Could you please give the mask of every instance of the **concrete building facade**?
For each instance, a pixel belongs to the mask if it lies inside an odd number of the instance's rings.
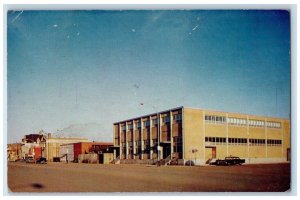
[[[165,159],[169,157],[179,159],[183,164],[187,161],[192,161],[199,165],[207,164],[212,159],[216,158],[223,159],[227,156],[236,156],[246,159],[246,163],[264,163],[285,162],[290,160],[290,120],[286,119],[260,116],[207,110],[183,107],[179,107],[173,109],[118,122],[114,123],[114,146],[117,150],[115,154],[120,160],[156,160]]]

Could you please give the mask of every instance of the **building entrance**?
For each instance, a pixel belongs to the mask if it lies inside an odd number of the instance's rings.
[[[216,147],[205,147],[205,160],[212,159],[216,158]]]
[[[161,159],[166,159],[171,153],[171,143],[161,143],[162,149],[162,154],[163,158]]]

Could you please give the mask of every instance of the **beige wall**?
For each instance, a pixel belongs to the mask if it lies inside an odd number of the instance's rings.
[[[204,164],[212,154],[212,147],[216,148],[216,158],[224,159],[227,156],[238,156],[247,160],[245,162],[253,162],[286,161],[287,157],[287,149],[290,148],[290,129],[289,120],[285,120],[277,118],[273,118],[249,115],[233,113],[229,113],[188,108],[184,108],[183,121],[183,126],[184,160],[195,160],[192,150],[194,148],[198,148],[196,162]],[[206,115],[229,117],[233,118],[246,119],[259,120],[264,122],[268,121],[275,122],[281,122],[282,126],[281,128],[272,128],[264,126],[262,127],[255,127],[248,125],[241,125],[225,123],[211,123],[207,122],[202,118]],[[209,142],[204,143],[206,137],[236,138],[257,139],[266,139],[281,140],[283,145],[275,145],[257,144],[255,145],[247,143],[229,144],[231,143],[221,144]]]
[[[203,112],[200,110],[188,108],[184,108],[183,111],[183,158],[187,160],[193,160],[195,159],[195,155],[193,152],[192,154],[192,149],[196,149],[199,151],[196,153],[196,159],[204,159],[205,155],[204,137],[203,116]]]

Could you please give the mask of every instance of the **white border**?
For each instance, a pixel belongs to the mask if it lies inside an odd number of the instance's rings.
[[[67,2],[61,3],[61,0],[46,0],[42,1],[38,0],[31,0],[27,1],[23,0],[4,0],[2,4],[0,15],[4,18],[1,21],[1,30],[4,35],[0,40],[1,50],[3,61],[3,75],[0,82],[3,83],[3,91],[0,95],[0,102],[4,105],[0,108],[3,114],[0,120],[0,126],[2,129],[4,134],[1,140],[1,154],[0,161],[3,168],[0,172],[2,176],[6,174],[4,167],[6,164],[5,154],[6,144],[6,136],[7,129],[5,121],[6,121],[6,94],[6,80],[5,55],[4,55],[6,44],[5,36],[6,30],[5,21],[5,14],[7,10],[12,8],[21,10],[36,9],[43,9],[47,10],[52,9],[70,10],[75,9],[154,9],[217,9],[285,9],[291,9],[292,38],[291,36],[292,76],[292,104],[291,102],[292,110],[292,161],[292,183],[295,183],[297,179],[297,157],[299,138],[296,133],[299,132],[297,127],[298,111],[297,101],[298,97],[297,88],[299,88],[297,80],[298,75],[297,64],[297,59],[299,55],[297,51],[297,46],[299,46],[299,41],[297,41],[297,32],[300,33],[296,22],[299,21],[299,14],[297,13],[298,1],[296,0],[275,1],[269,0],[256,0],[239,2],[235,1],[216,0],[212,2],[207,0],[199,3],[199,1],[189,0],[185,0],[184,2],[176,0],[169,4],[162,3],[162,1],[154,0],[143,0],[141,5],[139,0],[126,1],[124,5],[124,1],[109,0],[101,1],[102,4],[95,0],[75,0],[71,2]],[[198,199],[200,195],[204,195],[206,199],[216,198],[205,195],[220,195],[224,198],[236,198],[240,199],[239,195],[246,196],[242,198],[253,198],[251,194],[239,193],[220,194],[204,193],[170,193],[172,194],[165,193],[162,195],[172,195],[171,198],[182,199],[185,194],[189,198]],[[282,193],[260,193],[254,198],[266,198],[266,196],[273,196],[272,199],[282,198]],[[299,183],[292,193],[286,194],[287,195],[295,195],[283,198],[287,198],[296,199],[298,195],[296,192],[299,191]],[[130,194],[135,196],[133,198],[131,195],[130,199],[141,199],[136,195],[142,195],[142,198],[154,198],[153,196],[147,197],[142,194]],[[4,196],[4,198],[25,198],[18,196],[18,197]],[[1,190],[1,191],[2,196],[8,194]],[[6,183],[6,180],[4,176],[2,184]],[[29,198],[42,198],[37,196],[32,197],[26,197]],[[238,3],[241,5],[229,5]],[[115,196],[112,198],[120,198],[119,196]],[[71,198],[80,198],[82,197],[79,196]],[[0,185],[2,189],[5,185]],[[63,200],[66,196],[61,196]],[[40,4],[38,5],[31,5],[33,4]],[[295,4],[293,5],[286,5],[288,4]]]

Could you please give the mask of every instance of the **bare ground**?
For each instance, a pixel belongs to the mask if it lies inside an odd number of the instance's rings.
[[[11,192],[232,192],[280,192],[289,190],[290,186],[290,164],[267,164],[253,165],[231,166],[209,166],[205,167],[195,166],[161,166],[161,167],[141,165],[111,165],[64,163],[49,163],[44,165],[21,163],[8,163],[8,186]]]

